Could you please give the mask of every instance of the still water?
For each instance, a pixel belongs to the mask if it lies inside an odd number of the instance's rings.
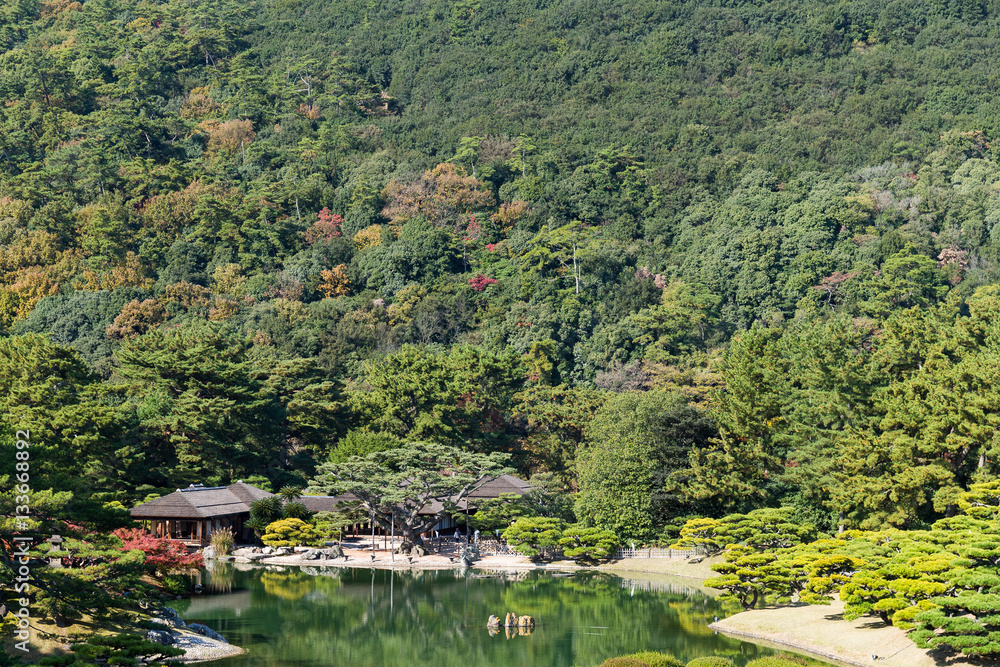
[[[341,666],[346,667],[591,667],[617,655],[645,650],[666,651],[685,661],[701,655],[726,655],[739,665],[775,651],[718,635],[706,626],[714,619],[735,612],[682,580],[652,582],[627,580],[603,572],[585,571],[560,576],[542,572],[391,570],[332,568],[271,568],[218,564],[202,578],[211,594],[179,602],[177,609],[186,621],[203,623],[221,632],[230,642],[248,649],[247,655],[212,663],[213,667]],[[491,613],[502,618],[508,612],[535,617],[537,625],[530,634],[489,633],[485,625]]]

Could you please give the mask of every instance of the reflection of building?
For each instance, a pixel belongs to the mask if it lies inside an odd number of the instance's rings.
[[[223,487],[205,487],[201,485],[193,485],[145,503],[131,510],[132,518],[142,523],[144,528],[152,535],[180,541],[193,546],[203,546],[209,543],[211,533],[226,527],[231,528],[237,540],[248,540],[252,532],[244,524],[249,518],[250,503],[273,494],[241,482]]]
[[[249,518],[250,504],[258,499],[274,495],[241,481],[224,487],[208,487],[193,485],[140,505],[131,510],[132,518],[140,522],[150,534],[184,542],[191,546],[203,546],[209,543],[212,532],[227,527],[232,529],[237,541],[248,541],[252,536],[252,531],[244,525]],[[498,498],[503,494],[524,495],[530,488],[526,482],[509,474],[494,478],[486,479],[458,504],[459,513],[475,514],[477,500]],[[344,504],[358,501],[352,494],[337,496],[304,496],[299,499],[311,512],[338,511]],[[420,513],[428,516],[437,514],[443,510],[443,503],[433,501],[421,509]],[[452,517],[446,516],[434,529],[442,531],[454,528],[460,524]],[[370,534],[370,526],[364,522],[353,527],[358,534]]]

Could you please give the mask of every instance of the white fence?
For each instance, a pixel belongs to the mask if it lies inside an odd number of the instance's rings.
[[[477,545],[481,555],[486,556],[520,556],[521,554],[504,542],[493,540],[485,540],[481,539]]]
[[[649,547],[645,548],[622,548],[618,550],[617,559],[651,558],[694,558],[701,555],[697,549],[685,549]]]

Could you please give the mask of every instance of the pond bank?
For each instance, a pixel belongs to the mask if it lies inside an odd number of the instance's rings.
[[[726,635],[765,642],[780,647],[788,647],[824,659],[848,665],[894,667],[934,667],[945,663],[944,658],[937,658],[929,651],[918,648],[901,629],[885,625],[877,619],[866,616],[849,622],[843,619],[844,604],[838,600],[827,606],[797,605],[746,611],[713,623],[709,627]],[[948,667],[971,667],[973,663],[947,658]]]
[[[189,631],[175,628],[172,632],[175,638],[174,647],[184,650],[184,655],[168,660],[171,662],[187,664],[211,661],[240,655],[245,652],[243,648]]]

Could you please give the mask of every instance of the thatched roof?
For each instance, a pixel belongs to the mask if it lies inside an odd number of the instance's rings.
[[[143,504],[131,510],[132,517],[138,519],[183,519],[194,520],[247,513],[253,501],[274,495],[240,481],[225,487],[208,487],[194,485]],[[500,497],[501,493],[523,495],[531,489],[528,483],[509,474],[494,478],[485,478],[460,505],[464,511],[467,504],[474,512],[477,500]],[[342,503],[358,500],[353,494],[344,494],[336,496],[302,496],[300,500],[310,512],[337,511]],[[420,514],[431,515],[439,513],[444,507],[440,502],[431,502],[421,509]]]
[[[525,481],[510,475],[505,474],[495,478],[485,478],[469,495],[469,499],[497,498],[502,494],[509,494],[524,495],[531,489],[530,485]]]
[[[193,520],[248,513],[250,504],[255,500],[272,495],[262,490],[243,483],[239,482],[226,487],[207,487],[196,485],[176,491],[160,498],[145,503],[131,510],[132,517],[138,519],[182,519]]]

